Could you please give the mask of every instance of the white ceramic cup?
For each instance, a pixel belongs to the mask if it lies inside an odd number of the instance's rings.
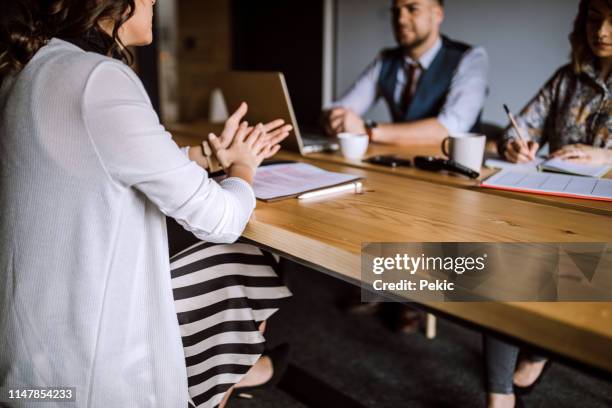
[[[449,158],[457,163],[469,168],[480,173],[484,157],[486,142],[486,136],[480,134],[470,133],[452,134],[443,140],[441,148],[443,153]]]
[[[363,134],[341,133],[337,135],[340,145],[340,149],[344,157],[351,160],[358,160],[363,158],[367,151],[369,143],[369,139],[367,135]]]

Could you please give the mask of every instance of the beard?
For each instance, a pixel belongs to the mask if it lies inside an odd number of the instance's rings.
[[[432,32],[430,31],[424,34],[420,34],[416,32],[414,39],[408,42],[402,39],[402,35],[400,30],[396,28],[396,40],[399,45],[407,51],[410,51],[417,48],[421,46],[429,40],[431,36]]]

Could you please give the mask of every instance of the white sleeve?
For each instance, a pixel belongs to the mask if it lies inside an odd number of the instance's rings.
[[[481,47],[477,47],[466,53],[459,65],[453,77],[450,90],[445,104],[442,109],[437,119],[446,128],[449,133],[459,133],[469,131],[475,124],[484,106],[488,90],[489,59],[485,49]]]
[[[382,65],[381,57],[377,57],[364,71],[343,96],[332,104],[331,108],[338,107],[342,107],[350,109],[358,115],[363,116],[377,100],[378,96],[378,82]]]
[[[233,242],[242,234],[255,206],[254,192],[249,184],[239,178],[229,178],[218,184],[209,178],[207,173],[181,151],[161,124],[139,79],[126,65],[113,61],[104,61],[95,68],[87,81],[82,102],[82,115],[90,137],[101,162],[109,176],[120,187],[138,189],[165,214],[175,219],[184,227],[202,240],[221,243]]]

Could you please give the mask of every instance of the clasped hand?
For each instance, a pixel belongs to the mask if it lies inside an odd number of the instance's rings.
[[[242,165],[253,169],[259,166],[263,160],[273,157],[280,149],[280,142],[286,138],[292,129],[292,125],[286,125],[282,119],[275,120],[266,124],[260,124],[250,127],[243,119],[248,110],[247,104],[243,103],[228,119],[220,136],[210,133],[207,139],[214,155],[224,169],[228,169],[235,165]],[[206,168],[205,160],[196,160],[194,161]],[[199,152],[204,150],[199,146]]]

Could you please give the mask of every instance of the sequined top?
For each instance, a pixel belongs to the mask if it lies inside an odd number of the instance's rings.
[[[587,64],[581,74],[576,74],[573,70],[571,64],[561,67],[522,111],[517,118],[517,122],[522,129],[523,135],[538,143],[542,146],[546,143],[550,143],[550,151],[553,152],[567,145],[580,143],[602,148],[612,148],[612,141],[610,134],[612,127],[612,101],[611,97],[612,75],[605,81],[599,78],[599,73],[593,64]],[[506,142],[510,139],[516,137],[516,133],[513,128],[508,127],[499,145],[501,155]]]

